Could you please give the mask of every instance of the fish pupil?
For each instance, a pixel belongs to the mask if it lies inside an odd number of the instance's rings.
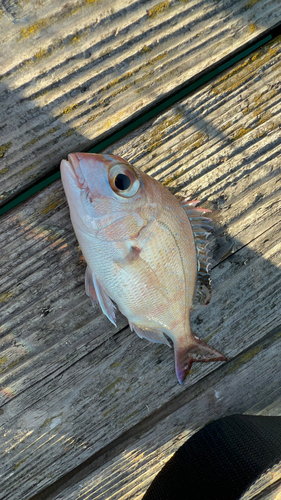
[[[126,175],[121,173],[117,175],[115,179],[115,185],[118,190],[127,190],[131,185],[131,181],[129,177]]]

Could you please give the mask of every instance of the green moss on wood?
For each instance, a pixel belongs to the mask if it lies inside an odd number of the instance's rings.
[[[249,362],[262,350],[262,346],[256,346],[256,347],[252,349],[246,353],[241,355],[237,361],[237,362],[232,365],[229,369],[228,374],[232,373],[237,370],[244,365]]]
[[[69,130],[65,133],[63,135],[64,137],[68,137],[72,135],[75,131],[74,129],[71,129]]]
[[[254,97],[254,101],[256,106],[260,106],[260,105],[265,103],[271,99],[271,98],[277,94],[277,90],[276,89],[272,89],[270,90],[266,90]]]
[[[221,126],[221,130],[224,131],[232,125],[232,122],[228,122],[226,123]]]
[[[251,8],[257,3],[263,0],[251,0],[245,5],[244,10],[249,10]]]
[[[47,21],[44,19],[42,19],[38,21],[27,27],[22,29],[20,35],[20,39],[27,38],[41,29],[47,25]]]
[[[42,60],[43,59],[44,59],[50,55],[50,50],[48,49],[39,49],[41,50],[37,52],[34,56],[34,58],[38,61]]]
[[[59,127],[61,126],[56,126],[58,127],[55,127],[36,137],[23,146],[23,149],[26,149],[33,145],[42,139],[54,133],[61,128]]]
[[[0,170],[0,175],[3,175],[9,171],[11,169],[8,167],[6,167]]]
[[[54,420],[57,418],[58,418],[62,417],[63,413],[62,411],[61,413],[50,418],[45,420],[41,427],[44,428],[50,425],[53,421]]]
[[[164,51],[164,52],[155,57],[149,61],[148,62],[149,65],[153,65],[157,62],[158,62],[163,59],[167,56],[167,51]]]
[[[219,78],[212,87],[213,94],[217,95],[226,92],[231,92],[239,87],[252,76],[253,72],[256,72],[260,67],[264,65],[272,59],[277,54],[280,49],[280,45],[281,37],[279,37],[270,44],[267,44],[245,60],[240,64],[233,69],[226,73],[220,78]]]
[[[152,51],[151,47],[150,47],[146,45],[145,44],[141,50],[141,53],[147,53]]]
[[[112,363],[110,366],[110,368],[115,368],[121,365],[121,362],[115,362],[116,363]]]
[[[8,360],[8,357],[7,356],[4,356],[0,357],[0,365],[1,365],[5,364]]]
[[[107,416],[111,413],[116,409],[118,405],[116,405],[114,406],[105,412],[103,414],[104,418],[105,417]]]
[[[241,128],[237,130],[233,138],[232,139],[233,142],[237,140],[246,134],[251,131],[251,128],[245,128],[241,127]]]
[[[184,174],[186,172],[183,169],[177,172],[173,175],[168,177],[165,181],[161,181],[161,182],[164,186],[168,186],[174,181]]]
[[[207,134],[206,134],[202,132],[198,132],[194,134],[193,134],[191,138],[186,141],[183,141],[180,147],[180,151],[181,150],[191,151],[200,147],[208,138]]]
[[[0,302],[3,303],[7,302],[10,298],[14,296],[14,292],[12,291],[11,291],[4,293],[0,294]]]
[[[24,355],[14,361],[13,361],[10,363],[4,368],[0,370],[0,373],[2,373],[8,370],[12,369],[22,362],[25,358],[26,358],[27,354],[24,354]]]
[[[15,471],[21,464],[23,464],[26,460],[26,458],[23,459],[14,466]]]
[[[100,394],[101,397],[105,395],[109,392],[113,390],[123,379],[122,377],[118,377],[115,381],[108,385]],[[117,390],[119,390],[118,388]]]
[[[182,117],[182,112],[178,112],[174,117],[168,118],[164,120],[157,126],[152,130],[151,134],[148,134],[152,137],[151,138],[148,142],[147,147],[147,151],[151,152],[152,151],[154,150],[162,144],[162,140],[164,136],[167,129],[172,126],[176,124]]]
[[[1,159],[12,145],[12,141],[8,142],[4,144],[0,145],[0,157]]]
[[[37,161],[26,167],[22,170],[21,171],[21,172],[19,173],[24,174],[30,171],[37,166],[42,163],[42,160],[41,159]]]
[[[147,11],[147,14],[149,18],[154,18],[158,16],[161,13],[169,9],[170,7],[170,3],[169,1],[165,1],[157,4]]]
[[[79,107],[82,104],[80,103],[76,103],[71,105],[70,105],[65,108],[59,115],[60,118],[62,116],[68,114]]]
[[[268,112],[266,112],[262,113],[260,118],[258,122],[258,125],[262,125],[260,124],[264,123],[270,119],[273,115],[269,110]]]
[[[143,69],[149,66],[153,66],[156,63],[163,59],[167,56],[167,50],[146,62],[142,64],[133,70],[127,72],[120,77],[114,79],[99,90],[99,93],[103,93],[115,86],[130,78],[134,76],[138,73]],[[145,78],[145,75],[138,79],[131,82],[111,94],[110,98],[114,97],[121,92],[138,83]],[[99,106],[105,103],[100,101]]]
[[[61,200],[55,200],[57,201],[52,201],[52,202],[48,204],[42,212],[45,215],[59,206],[61,202]],[[60,235],[52,235],[53,237],[55,236],[55,240],[57,237],[58,236],[62,236]],[[47,238],[50,239],[51,237],[51,235]]]
[[[250,35],[251,34],[253,34],[257,29],[257,27],[255,23],[252,23],[249,28]]]
[[[129,373],[130,372],[134,370],[135,370],[135,369],[138,365],[139,364],[135,363],[129,368],[128,369]]]
[[[27,98],[29,99],[27,100],[32,101],[49,93],[51,91],[48,89],[43,89],[41,90],[36,92],[32,95]]]
[[[75,44],[81,40],[82,37],[83,39],[84,33],[80,34],[77,33],[69,36],[68,35],[67,44],[68,45]]]
[[[120,419],[120,423],[124,424],[122,423],[124,423],[130,419],[139,412],[137,411],[139,410],[136,410],[130,414],[121,420]]]
[[[218,329],[216,329],[203,340],[207,343],[213,338],[216,333],[217,333]]]
[[[63,21],[69,17],[73,16],[79,12],[84,6],[95,3],[97,3],[101,0],[82,0],[75,5],[67,4],[65,6],[60,13],[41,19],[25,28],[22,29],[20,33],[19,41],[24,40],[22,39],[28,38],[38,32],[38,31],[56,23]]]

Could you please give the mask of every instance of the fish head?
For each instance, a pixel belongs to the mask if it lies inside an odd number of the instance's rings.
[[[136,212],[141,213],[142,208],[147,206],[150,191],[147,187],[147,175],[142,174],[125,160],[115,155],[82,153],[73,153],[68,155],[68,160],[61,160],[61,176],[68,203],[70,208],[72,223],[94,233],[120,219]]]

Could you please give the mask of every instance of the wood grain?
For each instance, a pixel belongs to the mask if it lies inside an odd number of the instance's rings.
[[[270,467],[270,469],[259,478],[248,490],[241,498],[241,500],[279,500],[281,492],[281,463],[277,463],[274,467]]]
[[[97,347],[104,337],[109,337],[107,325],[103,325],[89,319],[92,311],[90,304],[86,307],[78,297],[78,307],[72,307],[76,303],[67,289],[68,306],[59,319],[61,299],[56,293],[56,304],[41,309],[40,303],[32,303],[33,320],[27,316],[26,335],[21,334],[24,329],[23,324],[13,330],[13,336],[6,335],[4,339],[12,344],[3,354],[2,363],[6,354],[19,349],[24,351],[28,360],[19,358],[17,370],[14,364],[16,358],[7,361],[6,370],[2,375],[2,393],[9,402],[2,406],[5,434],[9,439],[11,462],[3,459],[9,470],[18,475],[23,467],[19,480],[23,481],[26,474],[24,464],[27,459],[34,465],[38,438],[44,450],[40,465],[41,447],[37,464],[44,467],[44,472],[49,459],[54,459],[55,451],[66,454],[59,470],[62,474],[69,460],[67,445],[69,438],[64,438],[51,449],[51,457],[47,458],[50,437],[53,441],[58,433],[64,435],[69,426],[76,439],[84,443],[86,456],[98,446],[115,437],[118,432],[127,428],[126,418],[131,425],[152,412],[182,390],[176,384],[171,351],[140,341],[126,330],[120,333],[121,338],[109,338]],[[274,251],[273,235],[263,234],[259,245],[252,247],[252,251],[246,247],[219,266],[213,271],[214,293],[212,307],[196,316],[192,326],[201,336],[205,329],[217,347],[224,348],[222,343],[218,344],[220,336],[227,338],[228,350],[232,355],[264,334],[265,330],[278,320],[278,303],[280,279],[273,261],[269,263],[266,258],[275,254],[275,263],[279,263],[280,243]],[[209,372],[197,367],[188,383],[192,384]],[[28,336],[28,327],[37,325],[37,336]],[[247,295],[247,308],[244,304],[245,295],[241,296],[241,289],[246,286],[250,289]],[[271,312],[265,316],[264,300],[267,296],[272,297],[267,306]],[[280,232],[275,224],[271,231],[280,241]],[[74,320],[87,324],[85,329],[75,327]],[[37,281],[29,290],[31,297],[36,291]],[[50,289],[55,285],[51,274],[48,281]],[[95,330],[100,332],[98,342],[92,334]],[[156,382],[151,395],[151,376]],[[263,293],[258,301],[256,296],[264,286]],[[33,480],[38,482],[38,466]],[[37,353],[33,350],[40,336]],[[262,256],[258,256],[259,248],[263,248]],[[240,336],[231,336],[233,329]],[[79,285],[86,303],[82,284]],[[220,325],[220,335],[214,331]],[[141,355],[143,368],[138,365]],[[67,326],[74,330],[67,334]],[[43,297],[46,298],[46,290],[42,289]],[[226,303],[225,309],[221,308],[221,303]],[[44,345],[45,338],[51,344]],[[7,486],[11,499],[13,494]],[[81,273],[78,265],[76,274]],[[250,329],[246,322],[252,323]],[[108,435],[103,435],[105,428]],[[46,259],[47,268],[51,270]],[[26,433],[24,441],[23,428]],[[90,445],[92,438],[95,444]]]
[[[264,386],[272,397],[279,389],[277,350],[270,351],[267,341],[276,337],[271,332],[280,325],[280,291],[281,287],[280,254],[281,173],[280,162],[280,105],[277,73],[280,62],[280,41],[276,40],[137,132],[116,144],[111,151],[135,160],[136,165],[164,181],[180,193],[201,196],[214,210],[216,229],[214,245],[213,296],[210,307],[192,312],[192,327],[194,332],[227,355],[231,361],[225,364],[195,365],[183,388],[176,383],[172,351],[164,346],[151,344],[130,333],[123,318],[118,316],[119,333],[90,303],[84,292],[84,263],[78,250],[71,225],[61,183],[58,181],[1,219],[0,243],[1,369],[1,485],[8,499],[28,498],[46,487],[137,425],[146,422],[148,433],[157,413],[160,422],[183,406],[183,397],[194,397],[207,391],[216,376],[221,377],[221,387],[229,391],[229,379],[235,386],[237,370],[241,370],[242,380],[247,367],[259,360],[266,371],[254,369],[245,386],[255,387],[255,392],[247,402],[258,411],[264,397]],[[194,137],[205,122],[213,132],[208,145],[204,141],[193,149]],[[272,115],[261,123],[255,116],[257,100],[265,99]],[[245,103],[249,108],[247,119],[252,125],[246,133],[235,136],[239,120],[243,121]],[[153,152],[143,153],[148,134],[154,139],[159,129],[163,134]],[[233,389],[229,394],[231,408],[238,407],[243,411],[238,394]],[[184,138],[191,143],[177,156],[171,145],[179,150]],[[235,90],[224,89],[219,97],[213,90],[226,83]],[[152,472],[144,466],[143,473],[147,485]],[[202,414],[202,426],[209,418],[208,407]],[[158,464],[169,456],[159,449]],[[189,162],[189,171],[182,173],[179,165]],[[171,168],[178,169],[179,177],[171,179]],[[194,412],[189,419],[196,428],[198,420]],[[242,72],[253,63],[250,78]],[[151,171],[147,162],[151,154],[158,155],[151,158]],[[219,416],[225,414],[226,406],[222,405]],[[224,134],[220,130],[231,120]],[[266,359],[259,357],[271,352]]]
[[[55,500],[61,499],[66,500],[102,500],[110,498],[112,500],[140,500],[155,476],[179,447],[206,423],[222,416],[238,413],[244,413],[266,415],[281,415],[280,398],[281,394],[280,383],[281,382],[276,363],[281,344],[280,338],[281,328],[280,328],[259,343],[256,352],[249,350],[247,360],[245,353],[232,360],[228,365],[223,366],[204,381],[200,381],[196,386],[186,393],[186,401],[181,407],[155,424],[146,432],[136,438],[131,437],[116,448],[116,454],[113,459],[109,460],[104,457],[97,458],[97,466],[103,459],[105,463],[83,479],[77,474],[74,485],[68,487],[51,498]],[[264,476],[243,496],[243,500],[248,500],[275,481],[280,478],[280,468]],[[251,409],[258,398],[260,402],[259,411]],[[262,373],[259,366],[263,367]],[[253,379],[255,383],[253,388]]]
[[[1,83],[0,105],[1,123],[0,165],[1,188],[0,205],[47,174],[71,151],[87,149],[184,84],[215,65],[245,44],[268,30],[281,21],[281,0],[246,0],[232,1],[172,0],[160,2],[153,0],[114,0],[72,0],[68,3],[47,0],[42,3],[36,0],[22,1],[2,2],[0,25],[1,30],[0,73]]]

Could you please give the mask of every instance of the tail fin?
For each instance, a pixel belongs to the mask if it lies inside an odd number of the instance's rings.
[[[182,386],[184,380],[186,376],[190,370],[193,362],[225,361],[228,359],[221,353],[205,343],[197,337],[193,336],[192,342],[187,345],[188,346],[181,347],[178,345],[174,344],[175,356],[175,364],[177,379]]]

